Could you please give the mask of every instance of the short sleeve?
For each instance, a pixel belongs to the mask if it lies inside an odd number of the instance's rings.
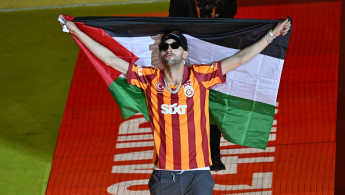
[[[135,64],[130,64],[128,69],[127,76],[127,83],[134,85],[141,89],[145,90],[147,86],[152,80],[152,79],[157,73],[156,69],[151,67],[147,67],[139,66]]]
[[[226,80],[226,75],[223,75],[221,67],[221,61],[219,61],[211,64],[195,65],[193,65],[193,69],[195,72],[195,74],[198,79],[204,86],[204,87],[209,89],[210,88],[215,85],[220,83],[224,83]]]

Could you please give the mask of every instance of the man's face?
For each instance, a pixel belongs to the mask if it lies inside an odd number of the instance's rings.
[[[186,58],[188,53],[173,39],[169,39],[164,42],[164,43],[168,45],[167,49],[164,49],[160,50],[160,56],[163,64],[167,65],[171,65],[180,64]],[[178,48],[177,46],[178,44]]]

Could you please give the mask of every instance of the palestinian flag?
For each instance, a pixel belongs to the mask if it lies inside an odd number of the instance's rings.
[[[168,31],[177,30],[183,32],[188,41],[189,57],[186,61],[187,64],[204,64],[223,59],[250,45],[260,39],[281,20],[263,20],[218,18],[214,19],[200,18],[132,17],[76,17],[64,16],[69,20],[75,22],[80,29],[94,39],[109,49],[119,57],[130,63],[134,63],[144,66],[161,66],[158,47],[161,34]],[[215,124],[220,128],[225,139],[233,143],[245,146],[265,149],[273,121],[279,84],[291,30],[287,35],[276,38],[264,51],[249,62],[232,71],[227,74],[227,82],[213,87],[210,93],[210,114],[211,122]],[[122,116],[125,119],[141,111],[148,121],[148,112],[144,92],[134,86],[128,85],[124,77],[120,73],[104,64],[97,58],[75,38],[77,43],[104,80],[120,108]]]

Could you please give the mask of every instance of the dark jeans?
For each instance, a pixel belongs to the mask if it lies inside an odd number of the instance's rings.
[[[215,182],[209,170],[184,171],[174,171],[158,170],[154,170],[152,174],[148,184],[150,189],[150,193],[153,195],[212,195],[213,188],[215,184]]]

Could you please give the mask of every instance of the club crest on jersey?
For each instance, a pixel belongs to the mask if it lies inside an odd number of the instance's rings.
[[[193,90],[192,86],[188,85],[184,87],[184,92],[187,97],[192,97],[194,94],[194,88]]]
[[[165,88],[163,83],[160,81],[159,81],[156,86],[156,89],[158,93],[163,93]]]

